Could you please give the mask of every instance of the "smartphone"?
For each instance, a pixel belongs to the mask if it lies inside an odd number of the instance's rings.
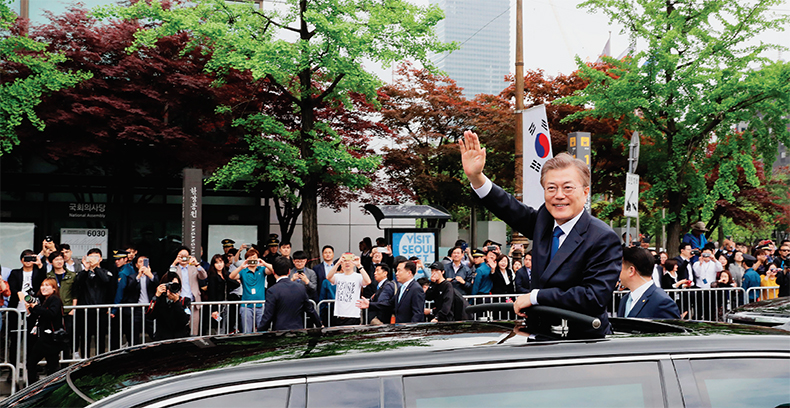
[[[23,259],[24,262],[35,262],[36,260],[36,256],[32,255],[25,255]]]
[[[184,256],[186,257],[181,257],[181,260],[184,261],[189,261],[189,257]]]
[[[145,258],[147,259],[143,259],[143,266],[145,267],[149,267],[149,259]]]
[[[53,240],[52,236],[46,236],[45,238],[46,242],[52,242]]]

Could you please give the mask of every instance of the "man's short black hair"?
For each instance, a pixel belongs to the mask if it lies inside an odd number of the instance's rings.
[[[393,263],[393,267],[397,267],[400,263],[407,262],[408,262],[408,259],[405,257],[401,255],[399,255],[395,257]]]
[[[716,249],[716,245],[712,242],[708,242],[703,246],[703,250],[711,250],[711,252],[714,252]]]
[[[683,250],[688,246],[692,246],[691,245],[690,243],[681,243],[678,248],[678,250],[679,252]]]
[[[647,277],[652,276],[654,261],[653,255],[646,249],[639,247],[628,247],[623,249],[623,262],[634,266],[640,276]]]
[[[430,285],[431,281],[427,278],[423,277],[418,279],[417,282],[420,286]]]
[[[189,255],[191,255],[191,251],[189,247],[184,246],[180,246],[176,252],[177,253],[183,251],[181,250],[186,250]]]
[[[20,256],[20,260],[21,260],[26,256],[36,255],[35,254],[35,252],[30,249],[25,249],[27,250],[23,250]]]
[[[70,245],[66,243],[63,243],[59,245],[61,251],[66,250],[71,250]]]
[[[390,267],[385,264],[381,263],[376,265],[376,268],[380,268],[389,275],[390,271]]]
[[[415,256],[413,256],[409,258],[409,261],[415,261],[419,260],[419,258]]]
[[[280,247],[285,246],[292,246],[291,242],[289,241],[284,241],[279,244]]]
[[[137,248],[135,244],[131,243],[127,243],[127,244],[123,246],[123,249],[128,249],[137,250]]]
[[[415,275],[417,270],[416,265],[415,263],[411,261],[407,261],[404,266],[405,269],[411,272],[412,275]]]
[[[53,260],[58,257],[63,257],[63,253],[60,251],[53,251],[47,258],[51,264]]]
[[[101,249],[97,248],[92,248],[88,250],[86,255],[89,256],[93,254],[97,254],[101,257],[103,257],[103,255]]]
[[[329,245],[324,245],[322,249],[322,252],[328,248],[332,250],[334,253],[334,250],[333,246]]]
[[[300,260],[304,259],[304,260],[308,259],[307,255],[304,251],[300,250],[298,251],[296,251],[292,256],[293,259],[296,260]]]
[[[385,238],[383,237],[379,237],[375,239],[378,246],[386,246],[387,244],[387,242]]]
[[[289,274],[291,267],[291,262],[288,258],[282,257],[276,257],[272,264],[275,276],[285,276]]]

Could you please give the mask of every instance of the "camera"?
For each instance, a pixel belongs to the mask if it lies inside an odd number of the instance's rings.
[[[27,303],[33,304],[37,304],[39,299],[35,296],[35,292],[31,289],[29,289],[25,295],[23,300]]]
[[[32,255],[27,255],[23,257],[23,261],[26,262],[35,262],[36,260],[36,256]]]
[[[707,258],[711,256],[711,254],[707,253],[703,253],[700,255],[704,258]]]
[[[46,236],[45,239],[46,242],[52,242],[53,240],[52,236]]]
[[[172,264],[169,269],[169,272],[172,273],[178,273],[178,268],[176,266],[172,266]]]
[[[691,251],[691,255],[694,256],[699,256],[701,252],[699,249],[694,249]]]
[[[189,262],[189,257],[185,256],[183,257],[181,257],[181,261],[187,262],[188,260]]]
[[[166,290],[170,292],[171,293],[179,293],[181,290],[181,284],[177,282],[169,282],[171,283],[166,283],[165,286]]]
[[[259,265],[258,264],[258,260],[256,259],[252,259],[254,260],[248,260],[248,265],[255,266]]]

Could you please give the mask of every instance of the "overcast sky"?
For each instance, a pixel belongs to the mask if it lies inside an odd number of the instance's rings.
[[[613,56],[617,56],[628,47],[628,36],[620,33],[622,27],[609,25],[607,17],[599,13],[593,14],[584,9],[578,9],[579,0],[524,0],[524,48],[525,70],[542,69],[549,75],[568,74],[576,69],[575,58],[577,54],[583,61],[595,61],[603,49],[611,33],[611,51]],[[781,32],[764,33],[760,38],[766,41],[790,47],[790,24]],[[511,45],[510,66],[514,67],[515,53],[514,46],[516,0],[511,0]],[[372,64],[368,66],[383,80],[389,83],[392,79],[392,72]],[[790,56],[788,52],[780,56],[778,52],[774,51],[766,56],[774,60],[781,58],[786,61]],[[786,2],[781,6],[772,10],[785,14],[790,13],[790,4]],[[413,4],[428,5],[430,0],[411,0]],[[482,26],[489,22],[476,22]],[[492,24],[502,24],[497,21]]]

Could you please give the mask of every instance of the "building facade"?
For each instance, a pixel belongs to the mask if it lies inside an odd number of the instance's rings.
[[[510,0],[431,0],[431,4],[440,7],[445,13],[445,19],[437,23],[436,32],[440,41],[447,42],[456,41],[461,48],[453,52],[432,55],[431,60],[441,70],[447,73],[459,86],[464,88],[464,94],[468,99],[482,93],[489,94],[498,94],[508,85],[504,79],[507,74],[513,72],[510,68],[510,42],[511,8]]]

